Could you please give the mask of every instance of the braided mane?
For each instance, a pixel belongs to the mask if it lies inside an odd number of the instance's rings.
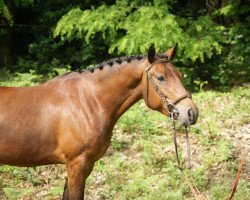
[[[127,62],[129,63],[134,60],[140,60],[146,57],[148,55],[142,54],[140,54],[138,55],[125,56],[123,57],[113,58],[103,62],[94,66],[90,66],[85,69],[82,70],[80,69],[75,70],[74,72],[78,72],[80,73],[88,71],[92,73],[97,69],[103,70],[102,69],[107,66],[111,67],[116,64],[120,65],[121,64],[125,62]],[[163,53],[159,53],[155,55],[158,58],[165,59],[163,58],[168,59],[167,55]],[[72,73],[70,72],[68,73],[64,74],[66,75]]]
[[[76,70],[80,73],[87,70],[87,71],[94,72],[96,68],[101,70],[106,66],[110,66],[110,67],[114,65],[114,64],[118,64],[119,65],[123,63],[123,62],[127,62],[129,63],[133,60],[140,60],[147,56],[143,54],[138,54],[140,55],[134,55],[121,57],[117,58],[113,58],[107,61],[105,61],[100,64],[98,64],[94,66],[90,66],[85,70]],[[158,58],[168,58],[166,54],[162,53],[159,53],[155,56]]]

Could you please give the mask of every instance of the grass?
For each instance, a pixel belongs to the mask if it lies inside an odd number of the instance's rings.
[[[86,199],[112,199],[169,200],[194,199],[180,172],[177,168],[172,140],[171,124],[169,119],[159,113],[149,110],[141,100],[123,115],[115,127],[113,134],[111,145],[104,157],[96,163],[94,170],[87,180]],[[239,87],[236,87],[226,92],[211,91],[194,94],[193,98],[199,107],[200,115],[197,125],[190,127],[190,133],[192,174],[194,183],[207,198],[213,200],[224,200],[229,197],[240,159],[244,149],[250,150],[250,84]],[[7,166],[0,166],[0,199],[59,199],[62,193],[66,174],[65,167],[57,165],[28,168],[22,168]],[[239,189],[235,195],[235,200],[245,200],[250,199],[250,162],[248,153],[239,184]],[[177,125],[179,149],[182,164],[185,164],[186,152],[185,146],[184,129]]]

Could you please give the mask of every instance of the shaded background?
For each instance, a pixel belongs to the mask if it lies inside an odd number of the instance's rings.
[[[157,50],[163,52],[177,42],[179,43],[178,57],[175,61],[175,65],[179,67],[184,74],[185,83],[191,90],[198,90],[202,84],[207,88],[215,88],[236,85],[249,81],[250,73],[250,5],[248,0],[208,0],[204,1],[196,0],[116,0],[101,1],[59,0],[55,1],[43,0],[0,0],[0,65],[1,73],[29,73],[31,69],[33,74],[41,74],[40,79],[44,81],[58,74],[55,69],[62,68],[74,70],[80,68],[85,68],[89,65],[101,62],[109,58],[118,56],[145,53],[151,43],[155,43]]]

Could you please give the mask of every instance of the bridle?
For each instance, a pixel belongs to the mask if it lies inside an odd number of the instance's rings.
[[[186,98],[191,98],[191,94],[187,93],[176,98],[172,100],[168,100],[166,96],[163,95],[163,94],[153,79],[152,75],[150,73],[150,69],[155,65],[161,63],[165,64],[165,63],[169,62],[169,60],[163,59],[159,59],[151,64],[146,70],[147,77],[146,88],[146,101],[148,104],[148,98],[149,84],[149,80],[151,83],[155,91],[161,99],[164,105],[166,105],[166,109],[168,112],[172,120],[173,134],[173,141],[174,141],[176,157],[179,169],[182,169],[180,165],[180,162],[178,154],[177,139],[175,125],[175,118],[177,114],[177,117],[179,113],[177,107],[176,109],[175,104]],[[190,148],[188,136],[187,127],[185,127],[186,135],[187,150],[188,158],[188,168],[190,168]]]
[[[147,77],[146,88],[146,101],[148,104],[148,97],[149,85],[149,81],[151,82],[155,91],[161,99],[162,101],[166,106],[166,108],[171,117],[173,116],[174,118],[174,114],[178,114],[178,110],[175,106],[175,104],[182,100],[186,98],[191,98],[191,95],[188,93],[187,93],[176,98],[172,100],[168,100],[166,96],[164,96],[162,92],[161,92],[159,88],[153,79],[152,75],[150,73],[150,69],[155,65],[161,63],[165,64],[165,63],[169,62],[169,61],[165,59],[161,59],[152,63],[146,70]]]

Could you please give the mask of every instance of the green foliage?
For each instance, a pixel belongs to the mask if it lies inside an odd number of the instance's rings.
[[[5,0],[0,0],[0,13],[7,21],[11,23],[12,21],[13,23],[13,19],[11,14],[7,6],[4,1]]]
[[[30,86],[35,85],[39,82],[42,81],[42,76],[37,74],[36,74],[34,70],[30,70],[30,72],[28,73],[17,73],[13,74],[8,71],[2,70],[0,72],[0,85],[3,86]]]
[[[37,74],[35,70],[31,70],[27,73],[20,73],[18,72],[14,73],[14,74],[9,71],[4,70],[0,70],[0,86],[14,86],[18,87],[23,86],[33,86],[46,81],[48,79],[50,79],[58,75],[61,75],[66,73],[70,71],[70,67],[69,66],[66,68],[55,68],[51,69],[50,73],[47,74],[46,79],[44,79],[45,77],[40,74]]]
[[[90,45],[92,40],[98,33],[106,43],[110,44],[109,53],[117,52],[119,54],[123,53],[128,54],[142,53],[146,52],[151,43],[155,43],[159,51],[163,51],[165,50],[176,42],[180,43],[179,60],[183,62],[200,60],[204,63],[204,56],[210,57],[214,54],[220,54],[222,48],[218,41],[223,30],[223,27],[217,25],[207,16],[202,16],[195,20],[190,20],[178,17],[170,12],[167,4],[161,4],[157,7],[153,4],[141,6],[140,4],[130,4],[125,1],[116,1],[116,4],[111,6],[103,5],[95,9],[87,10],[81,10],[78,8],[73,9],[65,15],[62,18],[58,23],[54,33],[55,36],[61,36],[62,40],[83,39]]]
[[[195,80],[194,83],[195,84],[199,87],[196,89],[196,90],[200,92],[204,92],[203,86],[209,83],[207,82],[209,81],[200,82],[202,81]]]
[[[214,166],[218,166],[220,162],[221,163],[224,162],[230,157],[229,153],[232,148],[232,145],[228,142],[221,141],[216,144],[216,153],[214,156],[214,151],[211,151],[210,155],[209,153],[205,156],[203,161],[204,163],[208,168]]]
[[[8,23],[13,24],[14,22],[13,18],[13,14],[10,7],[27,7],[33,4],[34,0],[16,0],[9,2],[7,0],[7,4],[4,0],[0,0],[0,18],[1,16],[6,19]]]
[[[60,36],[63,41],[71,41],[75,39],[79,39],[85,41],[88,45],[93,46],[92,42],[95,41],[96,37],[101,38],[109,47],[108,52],[112,54],[134,54],[146,52],[151,43],[155,43],[158,51],[164,51],[176,42],[179,42],[179,48],[177,64],[181,66],[184,72],[184,77],[191,77],[185,81],[188,86],[192,87],[194,80],[203,82],[208,81],[210,85],[225,85],[231,82],[249,81],[250,68],[249,55],[249,19],[240,21],[243,23],[232,23],[228,25],[221,25],[214,22],[214,18],[207,15],[203,15],[203,12],[196,18],[178,15],[178,8],[176,12],[174,3],[167,1],[149,1],[145,2],[137,1],[123,1],[121,0],[112,5],[108,5],[104,4],[98,7],[92,7],[91,9],[83,10],[76,8],[73,9],[61,18],[54,31],[54,36]],[[246,14],[250,7],[244,4],[243,7],[239,1],[230,1],[223,7],[214,11],[213,16],[222,15],[240,20],[240,15]]]
[[[156,120],[163,121],[164,119],[164,117],[162,115],[158,114],[150,116],[148,116],[148,110],[143,109],[144,105],[140,105],[140,108],[136,107],[132,107],[131,110],[133,110],[130,115],[126,115],[120,119],[119,120],[120,127],[124,133],[125,132],[132,133],[132,129],[133,131],[137,130],[141,130],[143,133],[146,138],[150,133],[152,133],[153,132],[157,134],[161,130],[161,126],[160,125],[157,127],[150,123],[151,121]],[[147,124],[147,126],[144,125]]]
[[[229,17],[232,17],[238,19],[240,19],[240,15],[249,13],[250,9],[250,7],[248,5],[244,4],[239,0],[228,0],[227,4],[223,7],[217,10],[216,13],[216,14],[220,13],[219,14]],[[248,18],[247,20],[249,20]]]

